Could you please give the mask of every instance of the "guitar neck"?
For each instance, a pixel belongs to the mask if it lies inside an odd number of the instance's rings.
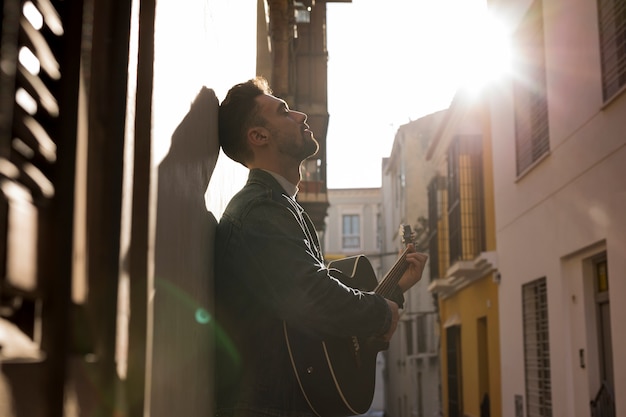
[[[395,287],[398,283],[400,279],[408,267],[408,263],[405,258],[408,251],[408,246],[403,252],[395,263],[389,271],[376,287],[374,290],[374,292],[386,298],[390,297]]]

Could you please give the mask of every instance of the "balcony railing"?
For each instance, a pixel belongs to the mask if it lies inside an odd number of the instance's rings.
[[[310,193],[317,194],[325,192],[324,182],[320,181],[301,181],[298,185],[299,193]]]
[[[606,382],[607,381],[603,381],[601,387],[594,400],[590,401],[591,413],[591,417],[615,417],[615,405],[612,393]]]

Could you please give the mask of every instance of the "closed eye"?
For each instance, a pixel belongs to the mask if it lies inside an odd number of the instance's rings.
[[[281,102],[278,108],[278,113],[280,114],[287,115],[291,112],[290,111],[286,103],[285,102]]]

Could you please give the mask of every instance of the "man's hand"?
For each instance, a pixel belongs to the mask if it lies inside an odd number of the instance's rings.
[[[387,299],[386,300],[392,313],[392,317],[391,324],[387,333],[383,337],[383,341],[387,344],[390,340],[397,327],[399,319],[399,309],[398,305],[394,302]]]
[[[416,252],[413,243],[408,246],[409,249],[406,255],[406,260],[409,265],[407,269],[399,280],[398,285],[403,293],[414,285],[421,279],[424,267],[428,258],[428,255],[422,253]]]

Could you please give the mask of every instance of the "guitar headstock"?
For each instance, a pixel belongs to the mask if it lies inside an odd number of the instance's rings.
[[[400,232],[402,236],[402,241],[405,246],[415,242],[415,234],[412,230],[411,226],[407,224],[402,224],[400,227]]]

